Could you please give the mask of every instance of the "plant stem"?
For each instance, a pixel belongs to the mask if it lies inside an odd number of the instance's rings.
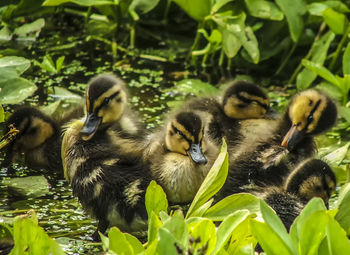
[[[278,69],[275,73],[275,75],[279,75],[286,65],[293,54],[298,44],[298,42],[294,43],[294,44],[292,48],[289,52],[287,56],[282,63]]]
[[[324,21],[320,26],[318,33],[315,38],[313,43],[309,51],[305,57],[302,59],[309,59],[312,55],[312,51],[313,47],[315,44],[315,42],[319,40],[321,36],[321,35],[326,27],[326,23]],[[296,77],[302,68],[303,68],[302,62],[301,60],[299,64],[293,73],[291,77],[288,82],[288,84],[292,84],[295,81]]]
[[[333,72],[337,61],[344,44],[345,44],[346,41],[349,33],[350,33],[350,25],[348,25],[348,26],[345,33],[344,33],[340,42],[338,45],[334,55],[328,69],[332,72]]]

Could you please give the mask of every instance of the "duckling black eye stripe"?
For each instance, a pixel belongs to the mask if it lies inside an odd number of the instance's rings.
[[[105,99],[107,99],[111,100],[112,99],[119,95],[120,93],[120,91],[118,91],[116,92],[110,96]],[[105,104],[104,102],[106,101],[103,101],[100,106],[96,108],[95,112],[99,112],[101,108],[102,108],[106,105]]]
[[[191,144],[193,142],[191,140],[186,137],[184,133],[183,133],[179,130],[173,125],[172,126],[173,130],[177,133],[181,135],[185,140]]]
[[[268,107],[268,106],[264,104],[257,100],[253,100],[249,99],[246,98],[239,95],[239,94],[237,95],[238,99],[239,99],[244,102],[244,103],[249,104],[252,102],[255,102],[259,105],[265,109],[269,108]]]
[[[313,116],[313,115],[319,106],[321,102],[321,100],[318,100],[315,105],[315,106],[311,111],[309,116]],[[305,128],[307,128],[312,121],[313,120],[309,120],[308,118],[307,123]]]

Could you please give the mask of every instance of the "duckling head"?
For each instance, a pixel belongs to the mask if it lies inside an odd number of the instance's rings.
[[[103,74],[94,78],[89,82],[86,94],[86,105],[85,109],[86,113],[86,118],[82,129],[80,133],[83,140],[90,140],[100,127],[108,127],[120,119],[123,114],[127,104],[127,94],[124,82],[120,79],[112,75]]]
[[[337,116],[337,109],[335,103],[326,95],[316,90],[307,90],[295,96],[292,100],[287,111],[287,117],[291,123],[291,127],[284,137],[281,145],[291,150],[307,135],[316,135],[330,129],[335,124]]]
[[[22,107],[14,112],[6,122],[5,134],[9,131],[9,126],[12,125],[19,131],[15,138],[10,144],[8,148],[8,152],[5,158],[12,153],[17,154],[17,153],[26,152],[38,147],[45,143],[49,139],[55,135],[59,134],[59,129],[53,120],[49,117],[44,114],[40,111],[34,108],[30,107]]]
[[[225,115],[229,117],[235,119],[239,119],[260,118],[266,114],[269,107],[269,101],[267,96],[263,90],[255,84],[244,81],[238,81],[232,85],[227,88],[224,94],[222,104]]]
[[[305,201],[309,201],[314,197],[319,197],[323,199],[326,205],[328,205],[328,201],[330,197],[335,190],[336,184],[336,178],[332,170],[327,163],[321,160],[317,159],[310,159],[301,163],[290,175],[287,180],[285,184],[285,190],[288,192],[296,195]]]
[[[207,160],[203,153],[202,149],[203,143],[204,127],[203,123],[200,117],[196,114],[192,112],[180,112],[174,116],[167,126],[165,141],[166,148],[170,151],[178,153],[183,155],[190,156],[193,162],[197,164],[206,164]]]

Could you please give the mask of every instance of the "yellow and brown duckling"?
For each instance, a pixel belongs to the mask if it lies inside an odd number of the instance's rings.
[[[231,83],[220,98],[210,97],[195,99],[185,104],[185,108],[196,110],[208,113],[211,119],[209,121],[207,133],[218,143],[216,144],[221,144],[222,138],[225,137],[225,138],[230,150],[243,138],[240,133],[241,125],[241,120],[248,119],[254,119],[263,118],[269,109],[269,100],[265,92],[256,84],[245,81],[239,81],[232,84]]]
[[[316,90],[307,90],[294,96],[284,115],[280,120],[259,120],[260,122],[265,121],[264,125],[259,125],[257,128],[252,125],[253,121],[249,120],[251,131],[255,128],[261,129],[259,137],[243,139],[235,153],[230,155],[230,168],[227,180],[224,186],[223,194],[228,195],[234,193],[240,192],[242,186],[249,184],[264,186],[267,185],[279,185],[295,166],[302,161],[313,156],[316,150],[316,146],[313,137],[329,129],[335,124],[337,113],[336,107],[333,101],[326,95]]]
[[[256,195],[262,198],[273,208],[288,230],[292,224],[294,220],[300,213],[309,200],[315,197],[322,198],[326,206],[328,207],[328,202],[332,194],[335,190],[336,184],[336,179],[334,174],[328,164],[321,160],[317,159],[308,159],[300,164],[289,176],[283,188],[274,186],[265,188],[261,191],[254,193]]]
[[[97,230],[103,233],[109,226],[116,226],[125,231],[135,231],[147,227],[147,215],[144,202],[145,191],[151,179],[149,173],[144,166],[138,149],[143,138],[144,129],[140,128],[141,124],[127,105],[127,94],[124,82],[112,75],[101,75],[90,81],[86,95],[86,115],[84,119],[75,121],[68,126],[63,139],[62,150],[62,158],[66,177],[70,182],[73,193],[87,211],[99,221]],[[99,239],[96,231],[93,238]]]
[[[184,111],[180,111],[173,115],[166,124],[164,129],[157,133],[151,135],[149,138],[150,143],[144,153],[144,157],[150,168],[153,178],[163,187],[168,199],[172,203],[186,203],[191,201],[194,197],[216,158],[218,153],[217,148],[204,133],[205,126],[205,122],[200,115],[194,112]]]
[[[15,128],[20,131],[19,132],[6,148],[6,155],[2,164],[3,167],[10,168],[13,161],[14,161],[23,153],[24,155],[25,163],[29,168],[38,169],[42,168],[62,174],[63,172],[62,163],[60,155],[61,145],[61,130],[59,125],[50,117],[33,107],[22,107],[15,111],[6,122],[4,131],[7,133],[11,124]]]

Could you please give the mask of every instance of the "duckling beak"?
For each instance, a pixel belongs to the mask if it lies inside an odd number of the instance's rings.
[[[101,124],[102,118],[97,116],[93,113],[89,113],[87,117],[84,124],[82,129],[80,132],[81,135],[83,140],[87,140],[91,139],[98,129],[99,125]]]
[[[189,154],[191,158],[195,163],[200,164],[206,164],[207,162],[207,160],[203,154],[200,144],[196,144],[192,143],[189,152]]]
[[[281,144],[284,147],[288,148],[289,151],[293,150],[296,145],[301,141],[304,136],[304,132],[298,130],[296,125],[293,125],[284,137],[284,138]]]

